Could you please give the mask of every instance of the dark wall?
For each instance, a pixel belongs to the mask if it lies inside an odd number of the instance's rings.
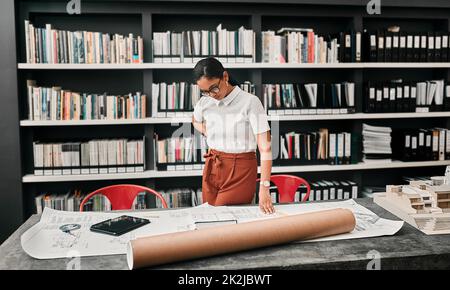
[[[16,40],[14,0],[2,0],[0,3],[0,38],[1,42],[0,59],[0,165],[0,242],[3,242],[23,221],[23,210],[21,180],[19,129],[19,116],[17,86]]]

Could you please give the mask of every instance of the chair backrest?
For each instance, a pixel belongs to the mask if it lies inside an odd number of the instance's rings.
[[[307,190],[302,202],[306,202],[309,198],[310,192],[310,186],[308,182],[304,179],[296,176],[290,175],[271,175],[270,181],[274,183],[278,190],[279,196],[279,202],[282,203],[290,202],[294,202],[295,198],[295,194],[297,190],[300,185],[305,185]],[[256,182],[260,181],[259,177]]]
[[[95,195],[101,194],[107,197],[111,204],[112,210],[125,210],[132,209],[132,206],[135,199],[140,192],[145,192],[153,194],[161,200],[163,208],[167,208],[167,204],[164,198],[156,191],[147,187],[142,186],[138,185],[126,184],[107,186],[96,190],[85,197],[80,205],[80,211],[83,211],[83,208],[86,202]]]

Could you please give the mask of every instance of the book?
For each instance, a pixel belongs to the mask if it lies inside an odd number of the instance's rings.
[[[242,26],[235,30],[230,30],[222,28],[222,24],[218,24],[215,31],[201,30],[183,31],[177,32],[173,31],[157,32],[153,32],[152,46],[153,58],[153,62],[158,63],[195,63],[203,58],[212,56],[218,58],[219,61],[227,63],[248,63],[255,62],[255,32]]]
[[[263,105],[269,115],[299,115],[322,114],[347,114],[355,112],[355,90],[354,83],[350,82],[341,82],[343,83],[323,84],[312,83],[302,84],[263,84]]]
[[[169,83],[163,82],[161,83],[153,83],[152,88],[151,117],[191,117],[193,109],[202,96],[198,85],[185,82],[175,82]],[[255,94],[255,85],[248,81],[245,82],[238,85],[243,90],[250,93]]]
[[[383,82],[374,82],[370,81],[365,84],[364,111],[366,113],[404,112],[419,112],[446,111],[450,109],[449,87],[444,80],[434,80],[415,82],[410,81],[406,82],[400,79]]]
[[[364,54],[364,60],[368,62],[447,62],[449,54],[449,33],[440,31],[431,31],[424,33],[420,33],[412,31],[402,31],[399,26],[394,26],[385,29],[381,28],[373,31],[364,30],[363,37],[363,46],[366,51]]]
[[[158,170],[167,171],[202,169],[204,161],[205,161],[203,156],[206,152],[208,148],[206,144],[206,138],[202,135],[194,135],[191,137],[172,137],[164,138],[157,134],[154,134],[154,147],[155,149],[154,154],[155,165]]]
[[[308,180],[310,187],[310,193],[308,197],[306,196],[307,192],[305,185],[300,186],[295,193],[293,203],[312,201],[331,200],[336,200],[353,199],[359,197],[359,193],[360,187],[358,183],[354,181],[346,180],[340,180],[342,181],[334,180]],[[278,203],[280,199],[280,195],[276,186],[271,186],[269,190],[273,203]],[[254,203],[258,203],[258,198],[257,196]]]
[[[262,31],[261,35],[262,57],[262,62],[275,63],[327,63],[350,62],[357,62],[361,61],[361,33],[352,31],[347,32],[343,32],[338,35],[332,35],[328,34],[320,35],[311,28],[293,28],[283,27],[276,32],[272,30]]]
[[[72,120],[96,120],[105,119],[109,120],[128,119],[140,119],[146,117],[146,112],[147,96],[139,92],[122,95],[112,95],[105,93],[101,94],[83,93],[67,90],[57,86],[49,87],[42,87],[36,86],[36,82],[32,80],[27,80],[27,92],[28,120],[36,121],[45,120],[50,120],[54,121],[59,120],[63,121]]]
[[[392,140],[393,144],[393,155],[396,159],[404,161],[429,161],[448,160],[450,157],[450,149],[449,130],[445,128],[421,128],[417,129],[398,129],[394,131]]]
[[[345,132],[331,132],[326,128],[322,128],[318,131],[310,132],[297,132],[293,131],[282,134],[280,134],[279,141],[279,153],[273,161],[273,164],[278,166],[316,164],[346,164],[350,163],[351,157],[351,133]],[[346,147],[345,141],[349,142]],[[272,145],[278,147],[278,144]]]
[[[121,173],[130,172],[141,172],[145,170],[145,138],[140,139],[102,139],[88,140],[76,142],[60,142],[56,143],[33,141],[34,175],[68,175],[91,174]]]
[[[51,24],[46,24],[44,29],[35,27],[29,20],[25,20],[26,62],[32,64],[42,63],[49,64],[134,64],[143,63],[143,38],[140,36],[136,36],[131,33],[127,35],[113,34],[88,31],[71,31],[55,29]]]

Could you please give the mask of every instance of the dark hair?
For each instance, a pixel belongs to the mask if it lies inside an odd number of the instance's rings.
[[[223,73],[225,69],[220,61],[213,57],[207,57],[209,58],[200,59],[202,60],[198,61],[193,70],[194,80],[197,81],[202,77],[205,77],[209,79],[212,78],[221,78],[223,77]],[[229,73],[229,83],[234,86],[238,84],[231,76]]]

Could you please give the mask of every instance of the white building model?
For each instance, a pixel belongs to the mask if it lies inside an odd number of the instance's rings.
[[[409,185],[386,185],[386,193],[374,193],[374,202],[390,212],[428,235],[435,234],[450,234],[450,185],[442,185],[434,186],[425,181],[411,181]]]

